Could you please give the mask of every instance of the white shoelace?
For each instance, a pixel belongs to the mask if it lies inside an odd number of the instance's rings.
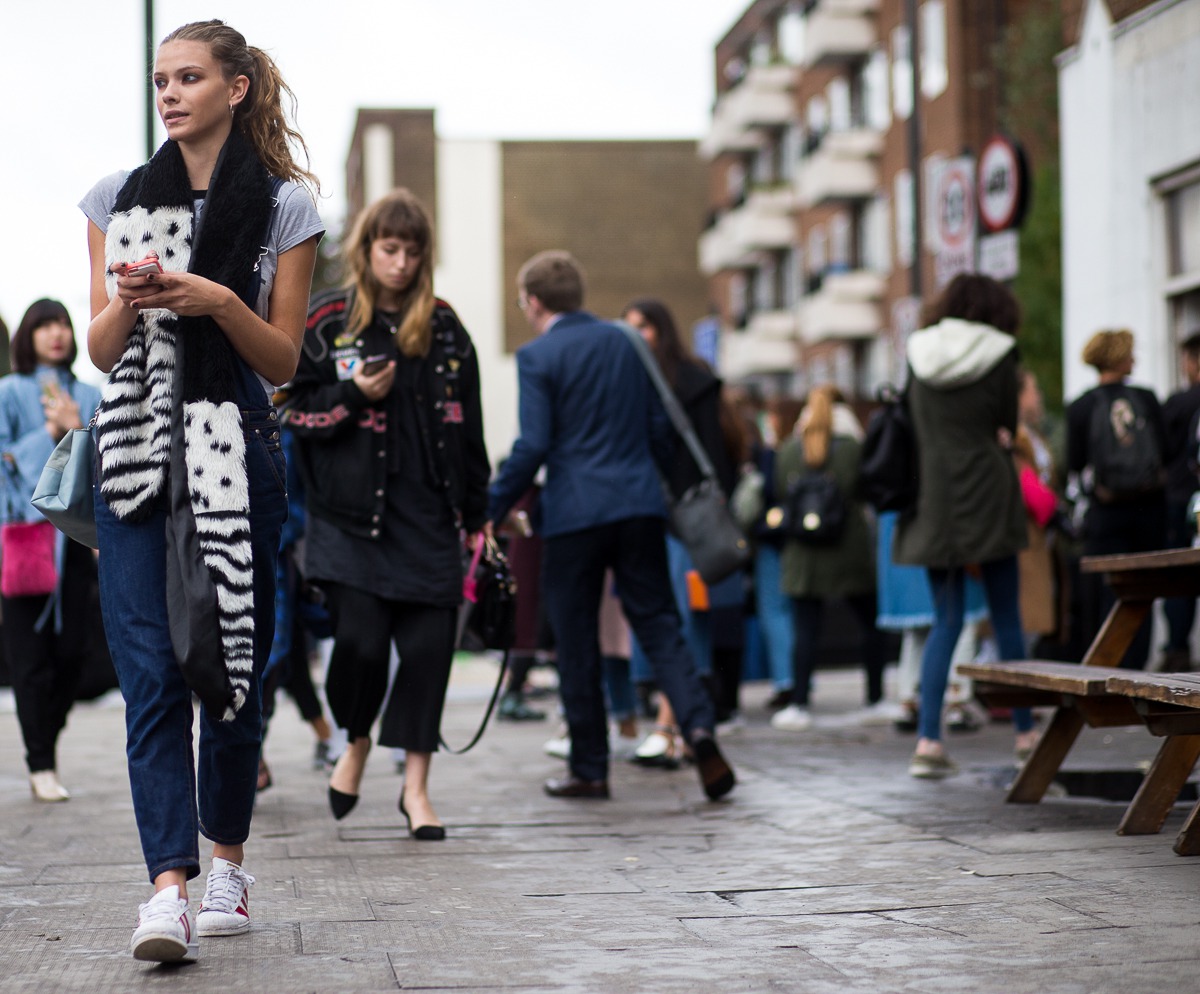
[[[255,882],[255,878],[236,865],[231,864],[223,868],[211,870],[207,880],[206,890],[201,906],[203,910],[212,910],[231,914],[235,912],[246,890]]]
[[[139,913],[138,926],[141,927],[149,922],[159,920],[168,921],[174,925],[187,910],[187,901],[180,899],[161,898],[152,900],[139,905]]]

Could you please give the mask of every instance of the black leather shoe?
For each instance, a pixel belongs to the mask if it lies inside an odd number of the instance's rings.
[[[398,802],[399,812],[404,816],[409,833],[414,840],[425,841],[443,841],[447,835],[443,825],[426,824],[414,827],[410,816],[406,809],[402,790]]]
[[[335,819],[340,820],[347,816],[358,802],[358,795],[344,793],[330,786],[328,790],[328,797],[330,809]]]
[[[706,796],[711,800],[715,800],[732,791],[736,781],[733,771],[721,753],[716,742],[711,736],[705,734],[693,739],[692,748],[698,773]]]
[[[610,794],[607,780],[593,781],[586,781],[573,776],[569,776],[564,778],[547,780],[544,785],[544,790],[546,794],[553,797],[587,799],[608,799]]]

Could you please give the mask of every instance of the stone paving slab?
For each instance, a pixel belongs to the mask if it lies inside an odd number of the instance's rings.
[[[403,781],[385,751],[372,755],[358,808],[341,823],[329,817],[323,775],[311,769],[312,736],[282,700],[267,745],[276,785],[260,796],[246,867],[258,880],[252,892],[253,930],[243,937],[203,940],[200,963],[178,968],[136,964],[126,952],[137,904],[148,897],[122,755],[123,715],[119,707],[79,706],[61,742],[61,773],[74,795],[66,805],[38,806],[29,798],[15,716],[0,718],[0,991],[102,993],[180,988],[205,994],[448,990],[458,992],[775,992],[865,994],[1168,992],[1195,989],[1200,957],[1200,860],[1177,857],[1170,848],[1187,807],[1178,804],[1161,835],[1121,839],[1114,833],[1124,805],[1080,797],[1051,797],[1036,806],[1005,805],[1004,786],[1011,778],[1011,732],[998,725],[947,740],[964,773],[942,783],[915,782],[905,774],[913,737],[846,724],[862,693],[856,672],[818,675],[817,728],[810,733],[777,733],[763,708],[767,687],[745,688],[747,728],[725,741],[741,781],[729,802],[706,803],[693,772],[614,766],[610,803],[565,802],[544,797],[539,783],[563,768],[540,751],[555,722],[495,725],[471,755],[435,759],[433,795],[450,834],[443,844],[410,840],[394,804]],[[1086,731],[1070,758],[1071,769],[1132,769],[1151,760],[1159,743],[1140,729]],[[491,662],[457,666],[445,729],[452,742],[466,741],[482,708]]]

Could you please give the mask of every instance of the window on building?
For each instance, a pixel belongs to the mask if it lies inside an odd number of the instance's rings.
[[[851,91],[849,81],[842,76],[831,81],[826,91],[829,108],[828,124],[831,131],[846,131],[852,126]]]
[[[773,50],[772,39],[770,33],[762,30],[756,37],[751,47],[750,56],[751,65],[758,66],[768,65],[772,60]]]
[[[763,260],[755,272],[753,292],[755,312],[771,311],[777,309],[778,302],[777,289],[779,274],[779,267],[776,257],[772,256]]]
[[[880,48],[874,51],[861,69],[862,106],[866,125],[874,130],[884,131],[891,123],[891,111],[889,103],[888,68],[888,59],[886,51]]]
[[[897,265],[902,268],[912,267],[915,255],[915,240],[914,187],[912,175],[908,169],[896,172],[893,183],[893,191],[895,235],[895,252]]]
[[[1196,181],[1177,187],[1166,192],[1165,198],[1168,240],[1168,275],[1174,277],[1195,274],[1200,278],[1200,176]]]
[[[768,141],[765,145],[759,148],[755,154],[752,170],[752,180],[754,185],[767,185],[773,183],[776,177],[775,173],[777,152],[776,144],[772,141]]]
[[[729,204],[738,205],[744,200],[746,179],[744,166],[739,162],[730,165],[726,173],[726,193]]]
[[[777,34],[777,42],[781,58],[791,65],[799,65],[803,61],[806,38],[806,20],[801,8],[794,3],[787,8],[778,21]]]
[[[803,293],[803,254],[799,247],[794,247],[784,254],[781,270],[781,302],[783,307],[789,309],[795,307]]]
[[[828,272],[845,272],[852,268],[853,255],[852,236],[852,228],[850,220],[846,213],[840,212],[829,221],[828,262]]]
[[[892,30],[891,37],[892,61],[892,105],[895,116],[902,120],[907,120],[913,111],[913,70],[911,58],[911,36],[907,25],[899,25]]]
[[[741,272],[736,272],[729,277],[728,294],[729,317],[734,326],[740,328],[744,327],[748,318],[747,295],[747,276]]]
[[[807,146],[809,152],[814,151],[819,145],[829,127],[829,109],[825,97],[818,95],[811,98],[806,106],[805,121],[808,134]]]
[[[792,123],[784,132],[780,144],[780,178],[786,180],[790,178],[803,153],[803,128],[797,123]]]
[[[920,35],[921,53],[920,64],[921,90],[926,99],[934,99],[945,91],[948,83],[946,23],[944,0],[926,0],[920,11]]]
[[[1162,196],[1165,212],[1166,250],[1166,293],[1172,341],[1177,342],[1200,330],[1200,163],[1155,185],[1158,193]],[[1183,383],[1184,376],[1181,368],[1177,373],[1177,381]]]
[[[889,220],[890,206],[888,196],[880,194],[866,203],[858,217],[858,242],[860,249],[860,263],[862,268],[882,273],[890,272],[891,262],[889,247]]]
[[[809,293],[819,291],[827,266],[827,237],[823,226],[818,225],[813,227],[807,235],[805,256],[806,255],[808,279],[806,288]]]

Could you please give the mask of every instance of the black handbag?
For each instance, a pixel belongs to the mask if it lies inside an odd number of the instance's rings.
[[[472,749],[482,737],[500,696],[508,665],[509,653],[516,639],[516,608],[517,584],[506,557],[493,538],[481,534],[469,563],[464,572],[463,587],[463,603],[459,612],[456,646],[500,650],[503,654],[495,686],[479,727],[469,742],[461,748],[451,748],[439,733],[439,743],[445,751],[460,755]]]
[[[916,505],[919,487],[919,468],[916,433],[907,404],[907,391],[897,393],[894,387],[886,384],[879,389],[878,398],[883,406],[873,414],[866,430],[861,452],[859,479],[859,495],[879,511],[904,511]]]
[[[706,584],[714,584],[749,565],[752,553],[748,540],[734,519],[721,488],[714,468],[687,417],[640,334],[628,324],[618,322],[640,358],[676,430],[687,446],[704,478],[671,503],[669,521],[671,530],[686,547],[696,569]]]

